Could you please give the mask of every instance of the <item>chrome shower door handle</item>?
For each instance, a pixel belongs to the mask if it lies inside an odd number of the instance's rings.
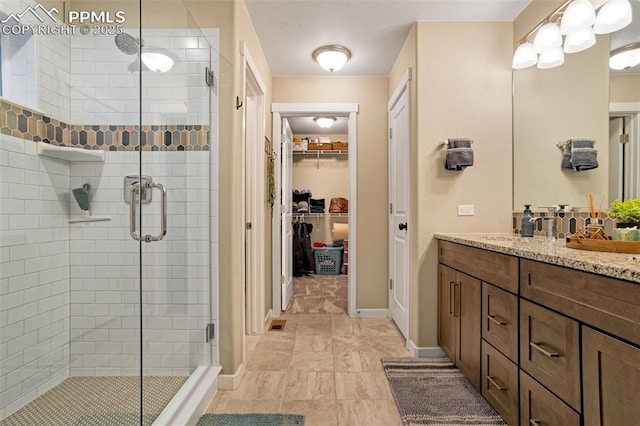
[[[130,186],[131,201],[130,202],[130,235],[134,240],[139,241],[140,237],[136,229],[136,209],[138,205],[136,194],[140,193],[140,183],[136,182]]]
[[[147,189],[151,190],[155,188],[159,189],[161,193],[161,229],[160,234],[155,236],[148,234],[144,236],[144,242],[150,242],[159,241],[163,239],[166,235],[167,231],[167,202],[166,189],[162,184],[154,182],[148,182],[145,186]],[[133,203],[133,197],[132,199],[132,205]]]

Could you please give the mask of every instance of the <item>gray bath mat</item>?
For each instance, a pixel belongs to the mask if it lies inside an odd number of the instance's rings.
[[[255,414],[206,414],[200,417],[197,426],[291,426],[304,425],[304,415],[285,414],[257,413]]]

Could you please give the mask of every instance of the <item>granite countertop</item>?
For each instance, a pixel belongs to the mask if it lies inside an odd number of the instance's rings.
[[[606,276],[640,283],[640,254],[628,254],[599,252],[567,248],[563,239],[551,242],[544,237],[525,238],[512,234],[470,233],[436,233],[434,238],[524,258],[562,266]]]

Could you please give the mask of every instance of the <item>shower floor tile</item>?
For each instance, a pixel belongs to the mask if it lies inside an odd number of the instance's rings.
[[[0,426],[131,426],[140,424],[139,409],[140,390],[139,378],[134,376],[117,377],[71,377],[31,402],[15,413],[0,422]],[[143,403],[144,409],[143,424],[150,426],[164,408],[187,380],[185,376],[149,376],[143,378],[144,398]]]

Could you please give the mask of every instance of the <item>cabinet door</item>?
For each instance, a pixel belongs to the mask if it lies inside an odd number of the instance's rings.
[[[582,331],[583,384],[584,402],[584,426],[601,425],[608,426],[637,425],[640,418],[640,349],[583,326]]]
[[[480,280],[459,272],[457,275],[458,279],[458,292],[454,291],[455,302],[458,306],[454,309],[454,313],[458,316],[459,322],[459,337],[457,341],[456,356],[456,364],[476,389],[480,390],[480,347],[481,343],[480,338],[481,327],[480,318],[481,284]]]
[[[453,363],[456,361],[455,353],[456,349],[457,331],[456,326],[458,322],[454,312],[454,303],[455,299],[454,292],[457,291],[456,271],[450,268],[440,264],[439,267],[438,293],[439,302],[438,305],[438,344]]]
[[[514,295],[487,283],[483,281],[482,306],[482,338],[486,340],[514,362],[518,363],[518,297]]]
[[[524,371],[520,370],[520,424],[524,426],[539,426],[543,425],[556,426],[580,426],[580,415],[575,411],[528,375]]]
[[[520,304],[520,367],[548,388],[576,410],[580,412],[581,406],[580,383],[579,327],[577,322],[547,309],[521,299]]]
[[[482,341],[482,374],[481,393],[504,419],[510,425],[518,425],[518,367],[502,354],[485,341]]]

